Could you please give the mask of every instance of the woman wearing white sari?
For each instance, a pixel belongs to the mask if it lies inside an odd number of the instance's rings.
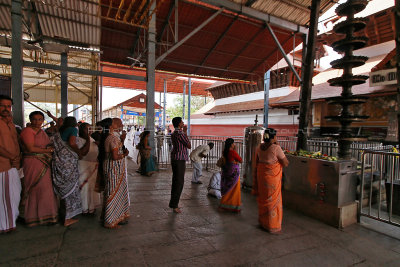
[[[79,185],[82,203],[82,214],[95,214],[96,208],[101,206],[100,198],[100,194],[95,191],[96,182],[98,170],[98,147],[93,138],[88,136],[89,123],[82,123],[79,127],[79,136],[77,139],[77,144],[79,148],[82,148],[86,142],[87,139],[90,138],[90,144],[89,151],[83,158],[78,161],[79,179]]]

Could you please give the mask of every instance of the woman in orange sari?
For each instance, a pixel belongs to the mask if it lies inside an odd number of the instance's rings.
[[[226,139],[224,148],[223,152],[223,156],[225,160],[225,164],[222,166],[221,179],[221,193],[222,197],[220,202],[219,209],[240,213],[241,209],[240,173],[239,164],[243,161],[236,151],[236,147],[232,138]]]
[[[275,130],[271,128],[266,128],[263,138],[265,142],[259,146],[256,151],[256,157],[254,171],[253,175],[254,179],[252,193],[257,196],[259,215],[259,224],[270,233],[279,233],[281,230],[281,226],[283,213],[281,188],[282,174],[282,168],[288,166],[289,163],[281,148],[277,143]]]

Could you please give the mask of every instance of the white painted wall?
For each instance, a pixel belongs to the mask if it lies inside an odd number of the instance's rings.
[[[258,115],[258,125],[263,124],[263,113],[259,111],[248,111],[250,112],[231,113],[227,113],[217,114],[215,117],[211,118],[191,119],[191,124],[196,125],[244,125],[253,124],[255,119],[256,115]],[[269,124],[279,124],[283,125],[292,124],[298,124],[298,115],[288,115],[288,109],[269,109]]]

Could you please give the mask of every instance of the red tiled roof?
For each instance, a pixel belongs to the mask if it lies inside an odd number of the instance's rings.
[[[360,31],[354,33],[354,36],[367,36],[368,38],[367,46],[375,45],[389,41],[395,39],[395,34],[394,15],[394,7],[390,7],[382,11],[369,15],[367,24],[364,30]],[[331,44],[343,38],[345,36],[342,34],[334,34],[331,30],[330,32],[324,33],[318,36],[318,39],[327,45],[331,46]]]
[[[243,102],[229,104],[221,105],[214,106],[213,108],[203,114],[208,115],[219,113],[236,112],[245,111],[256,110],[260,110],[264,109],[264,99],[258,99],[260,100],[256,100]],[[270,105],[278,101],[281,97],[277,97],[275,98],[271,98],[269,102]]]
[[[142,111],[146,109],[146,95],[142,93],[138,95],[122,102],[114,106],[107,109],[108,110],[112,109],[116,107],[124,106],[126,109],[126,107],[131,108],[134,110],[138,110]],[[158,103],[154,102],[154,109],[162,109],[162,105],[161,107]],[[142,101],[141,103],[140,99],[144,99],[143,103]]]
[[[387,54],[387,55],[381,62],[371,69],[371,72],[380,71],[378,70],[383,70],[388,62],[393,58],[396,56],[396,48],[394,48],[391,52]]]
[[[199,114],[193,114],[189,117],[192,119],[200,119],[207,118],[207,119],[215,117],[213,115]]]
[[[178,47],[157,65],[156,69],[180,73],[194,74],[209,77],[219,77],[244,80],[257,80],[264,75],[265,71],[278,62],[282,57],[271,35],[265,25],[265,21],[258,19],[251,19],[225,9],[208,24]],[[102,18],[101,37],[100,48],[102,52],[101,61],[111,62],[130,66],[132,62],[128,57],[138,58],[141,54],[141,62],[147,61],[143,56],[147,48],[143,44],[146,37],[146,31],[133,26]],[[180,40],[186,36],[217,11],[219,6],[205,5],[201,2],[193,1],[179,1],[178,9],[179,17],[178,31]],[[156,59],[165,53],[174,43],[174,33],[169,29],[168,19],[173,20],[173,14],[170,19],[168,15],[174,4],[174,0],[159,0],[157,7],[156,31],[157,35]],[[301,33],[295,33],[277,26],[271,25],[286,54],[302,42]],[[101,0],[101,13],[104,15],[111,11],[110,17],[116,17],[116,4],[109,0]],[[124,1],[124,10],[128,9],[130,1]],[[289,16],[283,11],[283,15],[295,20],[299,16]],[[135,3],[132,10],[133,15],[137,10],[138,4]],[[308,17],[308,13],[300,12]],[[279,7],[285,6],[280,2]],[[284,10],[290,10],[287,6]],[[166,25],[166,31],[162,30]],[[115,7],[110,9],[109,5]],[[328,5],[333,5],[327,1]]]
[[[313,86],[311,100],[318,100],[323,99],[340,96],[342,89],[341,87],[332,87],[327,83],[324,83]],[[354,86],[352,87],[352,91],[354,95],[367,95],[383,93],[392,92],[396,92],[396,85],[379,86],[371,87],[370,88],[368,79],[367,82],[363,84]],[[271,106],[275,107],[293,105],[299,104],[300,90],[297,90],[282,98],[278,101],[274,103],[271,103]]]
[[[343,72],[342,70],[333,69],[329,69],[323,72],[322,72],[313,78],[312,96],[311,97],[312,100],[326,99],[327,98],[340,96],[342,89],[341,87],[336,87],[330,86],[327,80],[332,78],[341,76]],[[396,89],[394,85],[385,86],[381,86],[369,87],[369,79],[364,84],[358,85],[352,87],[352,93],[355,95],[365,95],[379,93],[390,92]],[[370,70],[381,64],[380,62],[384,61],[388,56],[380,55],[373,57],[369,58],[365,65],[358,67],[353,69],[353,75],[369,75]],[[281,98],[281,99],[272,105],[276,107],[279,106],[298,105],[299,101],[300,93],[300,89],[294,91],[290,94]]]
[[[119,104],[120,105],[126,106],[129,107],[142,108],[146,108],[146,95],[142,93],[125,101]],[[162,109],[162,106],[161,106],[155,102],[154,105],[155,109]],[[140,99],[144,99],[144,102],[141,102]]]

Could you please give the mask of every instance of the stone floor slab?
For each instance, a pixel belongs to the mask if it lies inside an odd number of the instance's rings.
[[[399,266],[400,258],[400,230],[396,227],[380,231],[375,222],[368,221],[339,230],[291,210],[284,209],[283,216],[282,235],[272,235],[260,228],[258,222],[256,198],[247,191],[242,191],[242,212],[238,214],[217,211],[219,200],[207,195],[206,186],[212,173],[204,171],[201,185],[190,184],[191,172],[187,171],[185,183],[180,204],[184,213],[176,214],[168,207],[172,175],[170,171],[161,171],[151,177],[146,177],[136,173],[137,165],[130,161],[128,167],[131,204],[131,215],[129,223],[118,229],[106,229],[100,225],[100,208],[95,216],[81,216],[78,223],[66,228],[61,225],[27,228],[19,223],[16,232],[0,236],[0,266],[199,266],[370,266]]]

